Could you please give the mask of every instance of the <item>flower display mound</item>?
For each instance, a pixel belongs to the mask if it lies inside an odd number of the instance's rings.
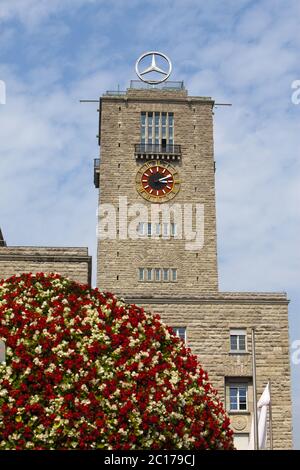
[[[5,342],[6,362],[0,364],[0,449],[233,449],[232,433],[223,406],[196,358],[161,320],[158,315],[153,315],[134,305],[128,305],[110,293],[101,293],[97,290],[75,283],[56,274],[46,275],[40,273],[35,275],[25,274],[0,282],[0,339]]]

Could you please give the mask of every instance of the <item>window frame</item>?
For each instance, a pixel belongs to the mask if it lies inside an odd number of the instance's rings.
[[[141,144],[147,145],[148,144],[162,145],[162,141],[165,140],[167,145],[174,145],[174,125],[175,119],[174,112],[164,111],[141,111],[140,124],[140,138]]]
[[[154,268],[154,279],[156,282],[160,282],[161,280],[161,268]],[[158,277],[157,275],[158,273]]]
[[[139,281],[141,282],[145,281],[145,268],[139,268]]]
[[[169,282],[170,277],[169,268],[162,268],[163,271],[162,276],[162,281],[165,282]],[[167,272],[167,277],[165,280],[165,275]]]
[[[247,329],[245,328],[230,328],[229,336],[230,346],[230,353],[237,354],[244,354],[248,352],[247,349]],[[236,349],[232,348],[232,338],[235,337],[236,339],[237,345]],[[244,339],[244,345],[245,345],[244,349],[240,349],[240,338],[243,337]]]
[[[249,386],[248,382],[231,382],[229,381],[228,385],[229,399],[228,404],[229,402],[229,412],[237,413],[244,412],[248,412],[249,410]],[[237,409],[233,409],[231,405],[232,405],[231,398],[231,390],[233,389],[237,389],[236,404],[237,402]],[[240,390],[241,388],[245,388],[245,409],[241,408],[241,403]]]
[[[147,274],[146,278],[147,282],[152,282],[153,280],[153,268],[146,268],[147,270]],[[150,280],[149,277],[149,273],[150,275]]]

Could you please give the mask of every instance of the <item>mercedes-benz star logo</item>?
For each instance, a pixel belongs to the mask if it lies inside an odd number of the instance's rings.
[[[147,52],[143,54],[137,59],[135,67],[136,73],[141,80],[147,83],[152,84],[158,84],[166,81],[169,77],[172,71],[172,64],[169,58],[164,54],[160,52],[154,51],[150,51],[152,52]],[[166,71],[156,65],[156,57],[160,57],[164,59],[168,66],[167,71]],[[146,68],[142,71],[140,71],[140,64],[147,56],[151,56],[151,65]],[[151,72],[159,74],[164,76],[161,78],[153,79],[151,74],[149,79],[145,78],[144,76],[151,73]]]

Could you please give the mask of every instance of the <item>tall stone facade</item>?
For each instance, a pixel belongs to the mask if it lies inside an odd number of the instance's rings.
[[[219,292],[217,263],[213,134],[213,110],[214,102],[211,98],[190,96],[182,87],[177,89],[129,89],[125,92],[107,93],[100,98],[100,121],[99,140],[101,147],[100,159],[95,161],[95,183],[99,190],[100,224],[97,266],[97,284],[100,289],[115,292],[127,300],[161,315],[162,319],[183,337],[209,373],[210,379],[223,399],[231,419],[237,448],[247,448],[253,409],[253,386],[251,360],[251,330],[255,327],[258,398],[269,380],[272,385],[273,420],[273,449],[288,449],[292,447],[291,398],[288,321],[288,301],[285,293],[239,293]],[[141,205],[150,213],[154,206],[162,209],[168,205],[180,205],[185,222],[184,208],[192,205],[192,215],[196,216],[196,205],[203,207],[203,246],[187,245],[187,235],[179,236],[179,226],[171,234],[171,217],[165,235],[163,218],[154,221],[150,217],[143,229],[137,228],[136,235],[129,234],[127,230],[133,220],[137,221],[138,209]],[[137,175],[147,162],[153,165],[169,164],[179,174],[180,190],[171,201],[158,198],[159,205],[155,203],[155,197],[142,192]],[[165,116],[172,116],[172,137],[154,126],[162,127]],[[144,186],[150,174],[147,169]],[[166,181],[162,177],[155,181]]]
[[[218,287],[216,244],[216,226],[214,180],[213,136],[212,117],[213,102],[210,98],[188,97],[185,90],[176,91],[140,90],[129,89],[125,96],[106,95],[101,98],[101,160],[99,205],[113,204],[121,223],[116,239],[109,238],[100,242],[98,248],[98,286],[106,290],[112,290],[123,295],[134,290],[138,294],[151,294],[154,287],[157,294],[185,292],[187,294],[195,294],[199,292],[217,291]],[[127,237],[122,228],[126,224],[122,208],[126,201],[130,205],[143,203],[150,211],[153,204],[141,198],[136,189],[136,173],[146,161],[153,161],[151,153],[143,158],[136,158],[134,145],[140,142],[140,128],[141,112],[161,113],[173,112],[174,116],[174,142],[181,144],[181,158],[175,162],[172,155],[157,153],[155,157],[159,156],[178,170],[181,183],[180,191],[172,201],[180,206],[184,218],[184,204],[204,204],[204,233],[205,243],[202,250],[186,250],[186,240],[173,237],[167,241],[162,234],[150,237],[145,236],[134,240]],[[176,282],[167,284],[139,282],[138,269],[143,266],[157,268],[164,266],[177,269],[178,277]]]

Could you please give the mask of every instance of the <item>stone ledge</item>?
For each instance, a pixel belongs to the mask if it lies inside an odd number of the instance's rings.
[[[287,305],[289,302],[286,293],[282,292],[267,293],[263,292],[259,293],[255,292],[222,292],[218,293],[210,293],[194,296],[174,296],[170,297],[156,296],[138,296],[126,294],[122,296],[126,301],[126,302],[138,304],[210,304],[214,303],[217,304],[224,303],[247,304],[282,304]]]

